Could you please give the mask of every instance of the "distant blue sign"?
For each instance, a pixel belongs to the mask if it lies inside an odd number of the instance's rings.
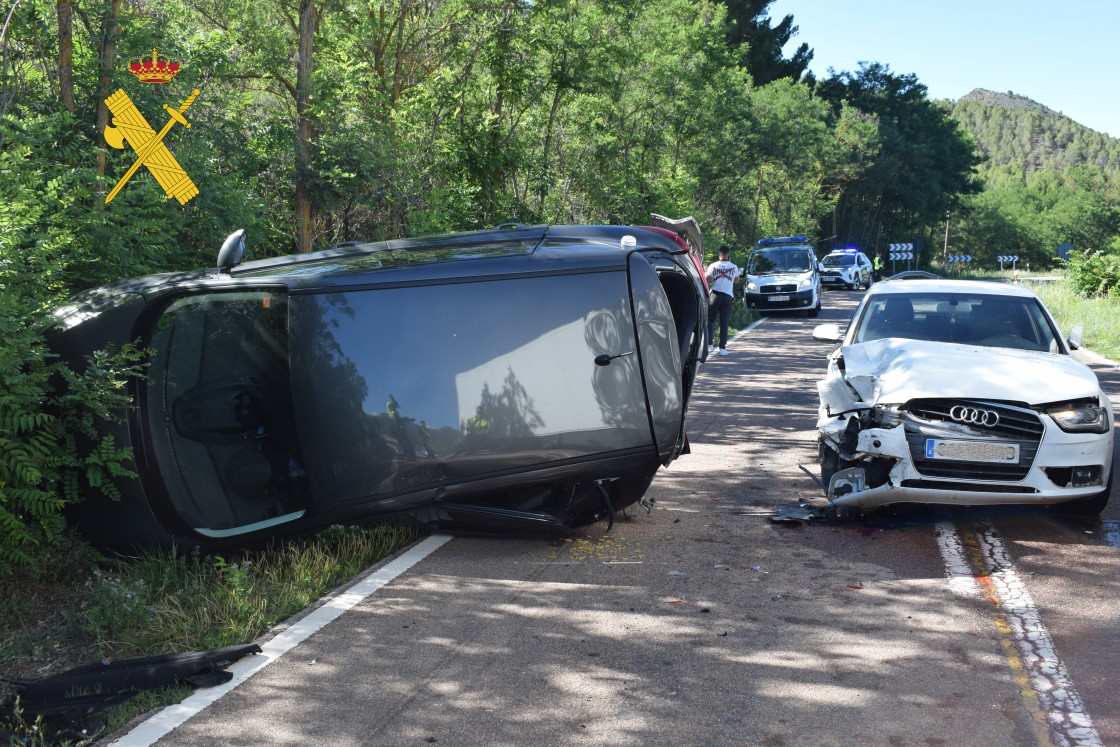
[[[1057,252],[1058,256],[1062,259],[1066,259],[1070,253],[1075,249],[1072,244],[1068,242],[1064,242],[1057,247]]]

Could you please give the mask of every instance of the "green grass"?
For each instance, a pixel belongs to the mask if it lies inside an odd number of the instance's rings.
[[[172,548],[141,553],[131,557],[99,558],[80,541],[72,542],[63,561],[40,568],[36,574],[0,578],[0,670],[10,676],[37,679],[101,659],[124,659],[250,643],[276,624],[302,610],[367,567],[417,540],[422,534],[413,524],[386,522],[365,525],[333,526],[311,538],[275,544],[269,548],[224,555],[207,555]],[[179,687],[133,699],[107,714],[107,730],[112,731],[146,710],[180,701],[190,690]]]
[[[1120,302],[1106,298],[1084,298],[1075,293],[1066,282],[1055,281],[1044,283],[1027,283],[1029,287],[1039,295],[1055,317],[1064,334],[1068,335],[1073,326],[1080,324],[1084,327],[1082,343],[1084,347],[1112,360],[1120,360]]]

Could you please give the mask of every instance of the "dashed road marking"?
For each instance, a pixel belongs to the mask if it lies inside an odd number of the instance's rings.
[[[1101,747],[1100,737],[1055,648],[1052,640],[1025,585],[1017,574],[1005,547],[992,526],[981,526],[962,535],[952,523],[942,522],[937,525],[937,539],[950,589],[959,596],[986,599],[993,605],[992,616],[1005,657],[1026,708],[1034,724],[1038,744],[1062,747]]]

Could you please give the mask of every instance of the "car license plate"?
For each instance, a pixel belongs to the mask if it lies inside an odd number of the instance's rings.
[[[1017,463],[1019,459],[1019,445],[1012,443],[926,439],[926,459],[939,459],[993,463]]]
[[[790,300],[790,295],[773,295],[768,297],[768,302],[784,302]]]

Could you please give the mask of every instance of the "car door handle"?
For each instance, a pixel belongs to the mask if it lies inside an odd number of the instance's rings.
[[[625,353],[619,354],[613,356],[606,354],[601,354],[594,359],[594,363],[599,366],[608,366],[612,360],[625,356],[632,355],[634,351],[630,351]]]

